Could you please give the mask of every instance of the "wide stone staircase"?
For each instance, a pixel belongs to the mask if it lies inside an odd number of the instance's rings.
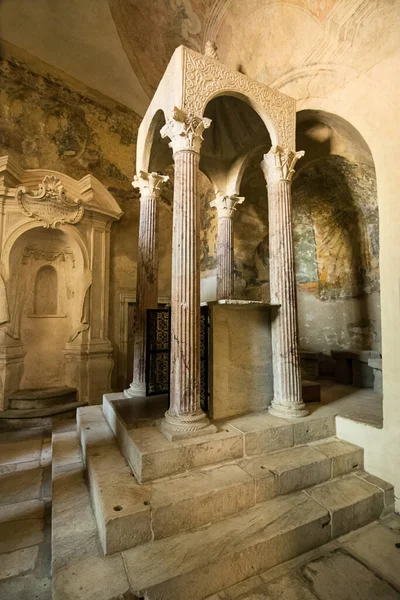
[[[122,564],[129,590],[141,600],[202,600],[235,584],[320,546],[335,538],[367,524],[392,511],[394,501],[393,486],[363,471],[363,449],[335,438],[335,418],[331,415],[309,417],[291,422],[273,417],[265,412],[232,419],[218,424],[217,434],[176,442],[166,441],[152,421],[141,420],[127,425],[112,402],[105,401],[103,406],[87,407],[78,409],[78,428],[84,467],[79,466],[76,438],[60,437],[53,441],[53,571],[54,599],[66,598],[66,576],[84,569],[85,560],[93,568],[97,561],[99,573],[109,573],[112,560],[117,573]],[[68,534],[59,531],[62,516],[66,515],[65,494],[75,470],[79,480],[85,467],[101,549],[93,541],[93,524],[87,536],[92,540],[78,551],[79,560],[67,552]],[[110,593],[100,597],[114,598],[125,590],[120,578],[112,589],[109,576]],[[68,445],[75,444],[70,470],[64,458]],[[84,491],[81,487],[82,499],[76,506],[83,506]],[[75,591],[74,598],[85,598]]]

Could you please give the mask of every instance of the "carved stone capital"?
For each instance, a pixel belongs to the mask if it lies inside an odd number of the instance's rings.
[[[233,218],[235,212],[238,205],[244,202],[245,198],[235,195],[225,195],[221,193],[218,193],[216,199],[210,202],[210,206],[217,208],[218,214],[218,218]]]
[[[269,183],[280,181],[286,181],[291,182],[294,172],[294,168],[297,160],[304,156],[304,151],[294,152],[289,149],[278,146],[272,146],[269,152],[265,154],[261,165],[266,181]]]
[[[199,153],[203,137],[203,131],[211,126],[211,119],[196,116],[192,114],[187,114],[181,110],[175,107],[173,111],[172,117],[167,119],[167,123],[163,127],[160,132],[162,138],[168,137],[172,141],[168,144],[172,149],[174,153],[184,150],[190,150]]]
[[[133,187],[140,190],[141,197],[154,197],[158,199],[160,197],[162,184],[169,180],[169,176],[163,175],[156,172],[148,173],[140,170],[139,176],[135,175],[132,184]]]

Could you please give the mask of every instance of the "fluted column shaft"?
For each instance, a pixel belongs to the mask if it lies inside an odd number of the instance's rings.
[[[172,257],[171,318],[171,349],[170,406],[161,425],[162,432],[170,440],[213,432],[216,428],[210,424],[200,407],[200,266],[199,243],[200,217],[197,185],[199,156],[203,130],[211,124],[209,120],[186,114],[176,108],[173,114],[161,131],[162,138],[168,136],[171,140],[175,163],[173,219]]]
[[[218,212],[217,262],[217,299],[232,299],[234,295],[234,233],[233,220],[237,205],[243,202],[245,198],[234,195],[230,196],[219,193],[210,205],[217,208]]]
[[[302,400],[301,376],[298,343],[297,312],[295,269],[292,230],[291,183],[296,161],[305,153],[297,153],[275,146],[264,157],[262,167],[267,180],[268,192],[270,269],[270,289],[271,303],[281,305],[272,322],[273,377],[274,381],[274,398],[269,410],[274,415],[286,418],[304,417],[308,412]]]
[[[199,210],[197,186],[197,172],[200,155],[190,150],[182,150],[175,154],[175,177],[173,223],[172,285],[171,296],[172,313],[171,330],[171,369],[170,392],[170,415],[196,414],[200,406],[200,289],[199,264]]]
[[[167,181],[168,177],[153,173],[149,174],[141,172],[139,177],[135,177],[133,186],[139,188],[141,193],[140,204],[139,237],[138,242],[137,265],[136,306],[134,337],[134,349],[133,380],[129,387],[124,394],[128,397],[145,395],[146,391],[146,325],[147,309],[157,308],[158,302],[158,204],[161,191],[160,187],[163,182]]]

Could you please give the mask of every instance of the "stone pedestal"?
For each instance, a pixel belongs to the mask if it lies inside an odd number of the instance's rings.
[[[197,187],[199,156],[203,130],[211,124],[209,119],[188,115],[175,107],[173,114],[161,131],[161,136],[170,138],[174,155],[175,169],[173,216],[172,263],[171,314],[171,366],[170,389],[170,407],[161,423],[161,430],[169,440],[201,435],[216,431],[200,408],[200,276],[199,239],[200,219]]]
[[[305,153],[292,151],[273,145],[261,164],[267,182],[268,194],[270,257],[270,281],[271,303],[280,305],[272,324],[273,371],[274,379],[274,399],[269,409],[273,415],[285,418],[294,418],[306,416],[308,412],[302,400],[301,387],[301,376],[298,343],[294,255],[292,233],[291,182],[293,176],[295,163]]]
[[[219,193],[215,200],[210,203],[211,206],[217,208],[218,214],[217,262],[217,300],[224,299],[232,299],[234,296],[234,242],[233,219],[237,205],[244,201],[244,197],[240,197],[235,195],[226,195]]]
[[[146,368],[146,321],[147,309],[157,308],[158,296],[158,203],[161,192],[161,185],[169,179],[169,177],[154,173],[146,173],[141,171],[139,177],[135,176],[133,186],[140,190],[140,213],[137,266],[136,317],[135,321],[134,346],[133,380],[128,389],[124,391],[126,397],[144,396],[146,392],[145,372]]]

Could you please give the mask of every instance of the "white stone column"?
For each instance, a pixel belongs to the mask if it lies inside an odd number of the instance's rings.
[[[133,380],[128,389],[124,391],[126,397],[142,396],[146,394],[145,372],[146,368],[146,321],[147,309],[157,308],[158,302],[158,204],[161,192],[161,185],[170,178],[153,172],[149,173],[141,171],[139,177],[135,176],[132,186],[140,190],[140,213],[137,264],[136,307],[134,338],[134,349]]]
[[[271,303],[281,305],[272,321],[272,337],[274,398],[269,410],[273,415],[285,418],[294,418],[306,416],[308,412],[302,399],[301,375],[298,342],[295,270],[292,229],[291,182],[297,160],[303,156],[305,152],[296,152],[274,145],[265,156],[261,164],[267,182],[268,194],[270,264],[270,285]]]
[[[232,299],[234,295],[234,240],[233,219],[237,205],[243,203],[245,197],[240,197],[236,195],[226,195],[219,193],[214,201],[210,202],[210,206],[217,208],[218,214],[217,260],[217,299]]]
[[[208,119],[186,114],[179,109],[175,108],[172,116],[161,130],[161,136],[171,138],[170,146],[173,150],[175,167],[174,184],[173,216],[172,260],[171,317],[171,365],[170,388],[170,406],[161,424],[161,429],[165,436],[171,440],[214,432],[216,428],[212,426],[200,407],[200,269],[199,238],[200,218],[197,183],[199,158],[203,132],[212,122]]]

